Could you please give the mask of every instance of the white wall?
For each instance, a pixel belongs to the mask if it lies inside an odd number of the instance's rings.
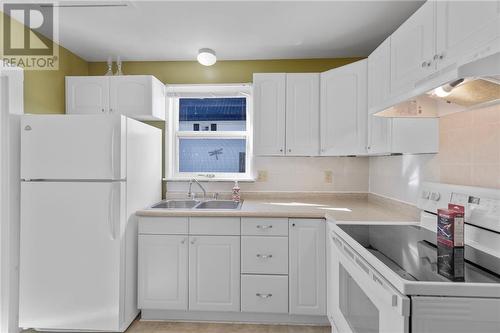
[[[370,157],[369,166],[369,191],[376,194],[401,201],[411,204],[416,204],[417,198],[417,191],[422,181],[439,181],[439,170],[437,167],[437,154],[423,154],[421,155],[408,155],[390,156]]]
[[[240,183],[241,191],[295,192],[311,191],[332,192],[368,192],[368,184],[369,160],[365,157],[254,157],[254,172],[267,171],[267,181],[258,181],[251,183]],[[209,192],[231,192],[232,182],[212,182],[206,184]],[[167,188],[168,192],[187,192],[187,182],[167,182]],[[332,183],[325,182],[325,171],[332,171]]]

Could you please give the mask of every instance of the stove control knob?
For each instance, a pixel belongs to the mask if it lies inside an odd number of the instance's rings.
[[[440,197],[440,193],[438,192],[432,192],[430,196],[430,199],[434,201],[439,201]]]
[[[429,191],[423,191],[422,194],[422,198],[425,199],[429,199],[430,194]]]

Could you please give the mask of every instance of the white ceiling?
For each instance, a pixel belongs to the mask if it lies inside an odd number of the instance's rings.
[[[105,61],[109,55],[115,56],[119,55],[125,60],[195,60],[198,49],[206,47],[216,50],[219,60],[319,58],[359,56],[366,56],[418,8],[424,1],[214,1],[130,1],[126,7],[63,7],[59,8],[59,43],[88,61]],[[93,3],[111,3],[101,1]]]

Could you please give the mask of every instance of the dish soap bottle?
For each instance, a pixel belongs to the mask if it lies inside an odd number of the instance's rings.
[[[241,198],[240,193],[240,188],[238,184],[238,181],[235,181],[234,185],[232,189],[232,200],[236,202],[240,202]]]

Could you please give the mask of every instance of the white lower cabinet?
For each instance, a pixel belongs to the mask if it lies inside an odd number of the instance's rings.
[[[255,312],[278,313],[288,313],[288,276],[266,275],[242,275],[241,280],[241,312]]]
[[[187,310],[188,306],[188,247],[187,236],[179,235],[139,235],[139,255],[138,298],[138,304],[139,308],[148,309],[166,309]]]
[[[189,310],[228,311],[240,311],[240,236],[189,236]]]
[[[321,322],[326,313],[325,221],[321,219],[301,219],[250,217],[139,217],[138,306],[151,317],[151,313],[161,316],[154,319],[168,319],[169,314],[181,313],[195,320],[204,318],[208,315],[225,313],[225,319],[239,321],[243,318],[249,321],[258,320],[253,316],[258,315],[280,323],[290,320],[301,320],[312,323]],[[281,314],[302,316],[289,317]]]
[[[325,221],[321,219],[289,219],[290,228],[289,235],[289,244],[290,248],[289,261],[289,314],[314,315],[326,315],[326,260],[325,255],[326,251],[325,240]]]

